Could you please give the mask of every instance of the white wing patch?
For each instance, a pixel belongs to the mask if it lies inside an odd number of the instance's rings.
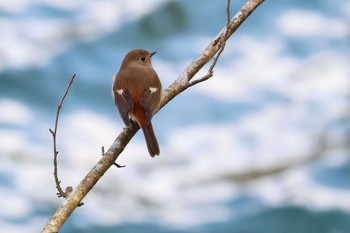
[[[158,89],[159,88],[154,87],[150,87],[149,90],[150,90],[152,94],[156,92]]]
[[[117,89],[117,92],[119,95],[123,95],[124,92],[123,89],[119,89],[118,91]]]
[[[120,90],[117,90],[117,93],[120,95],[122,95],[124,91],[122,89],[118,89]],[[115,100],[115,94],[113,89],[113,85],[112,88],[112,95],[114,102]]]

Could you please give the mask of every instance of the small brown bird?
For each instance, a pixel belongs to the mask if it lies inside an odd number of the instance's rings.
[[[112,94],[120,115],[126,126],[130,126],[130,121],[129,116],[136,121],[142,130],[145,138],[149,153],[153,157],[160,154],[158,142],[154,133],[151,121],[154,113],[159,109],[162,88],[161,83],[156,72],[152,67],[151,58],[156,52],[149,53],[148,51],[141,49],[136,49],[128,52],[122,62],[120,69],[114,77],[113,80]]]

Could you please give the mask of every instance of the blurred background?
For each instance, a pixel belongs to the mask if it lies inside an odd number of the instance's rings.
[[[215,69],[213,78],[182,93],[161,110],[152,120],[160,144],[161,156],[150,159],[143,136],[139,131],[116,162],[127,167],[120,169],[112,166],[84,200],[85,205],[75,210],[59,232],[174,232],[305,233],[350,233],[350,5],[349,0],[289,1],[270,0],[265,2],[250,16],[230,39]],[[59,175],[63,187],[77,185],[101,157],[101,146],[108,148],[124,127],[111,97],[111,81],[126,52],[137,47],[159,52],[153,59],[153,65],[165,88],[172,83],[193,59],[198,56],[226,24],[226,1],[203,0],[177,1],[158,0],[144,1],[94,1],[14,0],[0,2],[0,232],[39,232],[64,199],[57,199],[53,175],[53,151],[52,138],[48,129],[54,127],[56,108],[70,78],[76,72],[77,77],[65,101],[61,114],[58,131]],[[246,1],[240,0],[231,2],[231,15],[236,14]],[[206,66],[197,77],[208,71]]]

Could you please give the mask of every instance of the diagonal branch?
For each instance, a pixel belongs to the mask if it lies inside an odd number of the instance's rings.
[[[264,0],[248,0],[238,13],[231,19],[229,24],[223,28],[219,34],[216,37],[198,57],[194,60],[191,63],[180,75],[164,92],[162,97],[161,106],[162,107],[178,94],[185,90],[189,84],[188,84],[197,72],[207,63],[212,59],[215,54],[219,51],[222,46],[231,36],[244,21]]]
[[[100,160],[89,172],[81,182],[65,200],[48,222],[42,232],[57,232],[82,200],[104,174],[114,163],[134,135],[135,135],[139,128],[136,124],[132,124],[131,127],[124,128],[123,130],[105,154]],[[207,47],[183,72],[163,93],[160,108],[165,105],[176,96],[188,88],[189,83],[193,77],[206,63],[210,61],[213,57],[222,47],[229,38],[244,21],[264,0],[248,0],[238,13],[231,19],[229,24],[223,28],[217,36]]]

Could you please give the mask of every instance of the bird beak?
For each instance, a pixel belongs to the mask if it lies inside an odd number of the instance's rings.
[[[157,51],[152,52],[150,53],[150,57],[151,57],[157,53]]]

